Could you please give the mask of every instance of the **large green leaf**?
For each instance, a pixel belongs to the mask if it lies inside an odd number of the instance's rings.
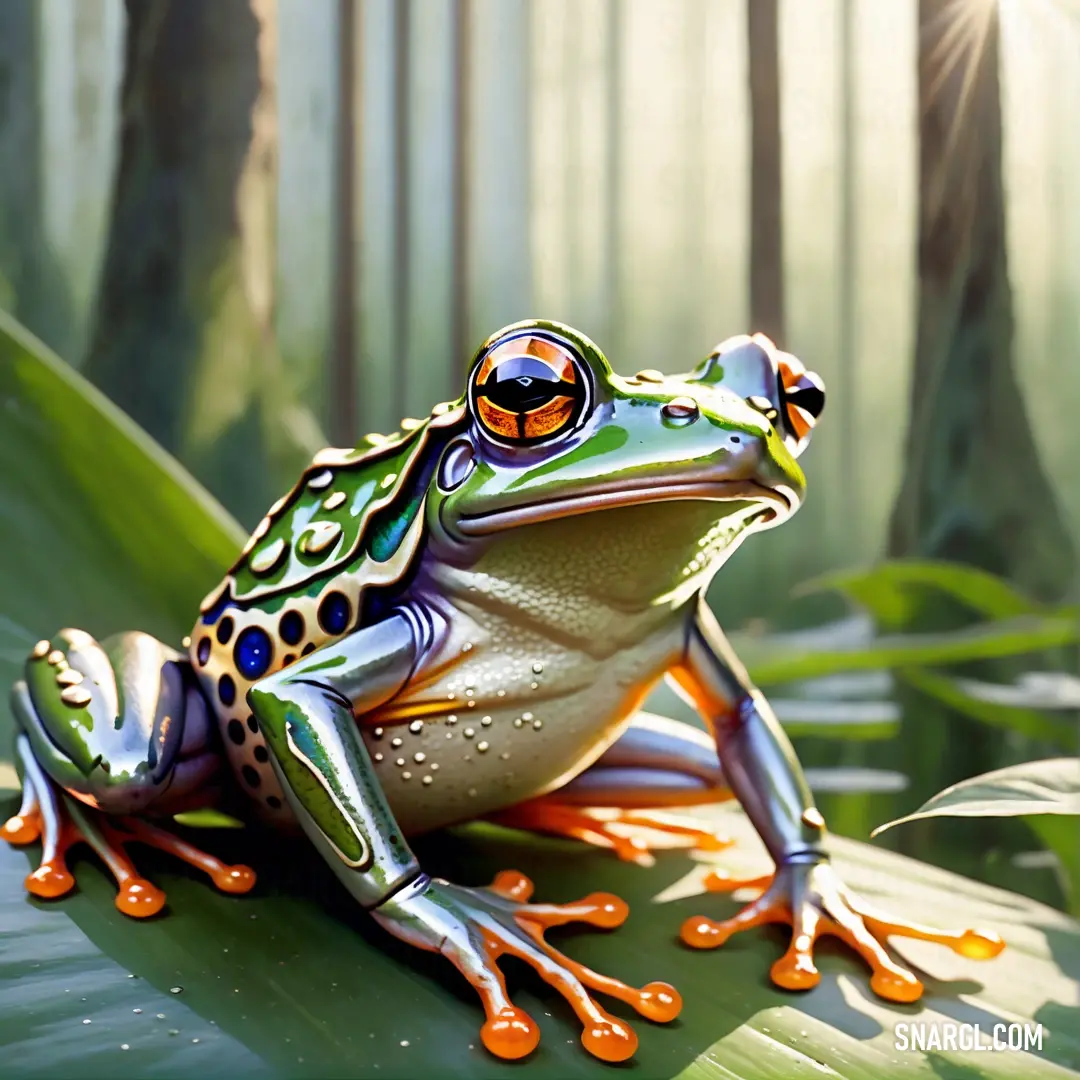
[[[1024,763],[989,772],[952,785],[925,802],[917,811],[874,829],[874,836],[902,823],[938,816],[972,817],[1041,815],[1045,814],[1080,815],[1080,758],[1066,757]]]
[[[111,908],[112,889],[97,866],[79,863],[80,893],[53,905],[23,900],[19,886],[30,862],[24,854],[0,849],[0,1004],[0,1041],[9,1075],[192,1076],[506,1077],[567,1078],[613,1075],[581,1051],[574,1016],[552,990],[512,965],[510,989],[544,1030],[540,1048],[528,1062],[511,1068],[485,1055],[477,1037],[479,1005],[445,961],[404,948],[379,931],[354,908],[326,869],[298,844],[255,844],[227,829],[214,834],[214,848],[251,860],[264,875],[255,896],[225,897],[166,861],[146,856],[147,871],[170,895],[169,915],[137,925]],[[529,872],[542,898],[569,899],[592,889],[613,890],[631,902],[631,919],[619,931],[556,937],[576,959],[631,980],[669,979],[687,1002],[679,1022],[665,1027],[634,1021],[641,1040],[634,1074],[646,1078],[781,1080],[802,1075],[887,1080],[892,1077],[1075,1077],[1080,1075],[1080,1032],[1075,1006],[1080,987],[1080,926],[1059,912],[908,859],[838,838],[834,844],[841,872],[860,893],[922,922],[993,927],[1010,945],[995,962],[975,963],[923,943],[904,944],[902,951],[926,973],[927,997],[919,1006],[892,1007],[872,997],[860,962],[839,948],[822,949],[823,984],[809,995],[791,996],[770,987],[766,970],[784,947],[780,931],[747,933],[713,954],[688,951],[676,942],[677,927],[689,914],[733,914],[734,901],[700,894],[707,867],[672,852],[647,871],[569,842],[532,840],[491,827],[474,826],[418,847],[428,867],[466,882],[482,882],[509,865]],[[979,1022],[987,1038],[994,1023],[1030,1019],[1046,1026],[1042,1054],[897,1053],[893,1032],[897,1023]],[[717,807],[706,813],[740,845],[716,861],[737,873],[759,873],[767,862],[742,813]]]
[[[913,813],[879,826],[872,835],[876,836],[896,825],[929,817],[963,817],[1014,816],[1025,817],[1033,831],[1056,859],[1056,866],[1070,913],[1080,916],[1080,825],[1072,818],[1080,814],[1080,758],[1070,757],[1029,762],[980,775],[953,785],[934,796]]]
[[[80,626],[99,636],[135,626],[175,643],[190,628],[200,597],[218,580],[242,541],[240,530],[224,510],[168,455],[88,383],[0,311],[0,663],[0,687],[5,691],[32,642],[64,625]],[[7,708],[0,709],[0,745],[7,756],[10,726]]]
[[[509,976],[517,998],[540,1022],[545,1038],[532,1059],[510,1068],[479,1049],[479,1004],[446,962],[391,941],[362,914],[304,843],[262,838],[247,828],[202,832],[204,842],[230,859],[251,861],[261,875],[256,892],[243,898],[220,895],[180,864],[137,848],[144,871],[168,891],[166,915],[138,924],[117,913],[106,872],[89,857],[75,858],[78,893],[55,904],[29,900],[20,883],[39,853],[0,846],[0,1074],[14,1076],[120,1076],[579,1077],[615,1074],[583,1053],[570,1011],[547,986],[511,964]],[[417,845],[425,866],[467,883],[489,880],[497,869],[515,866],[535,877],[540,898],[563,899],[605,888],[631,901],[631,921],[613,934],[564,932],[559,940],[581,961],[637,982],[667,977],[687,999],[679,1022],[660,1028],[638,1020],[637,1076],[781,1080],[791,1077],[1060,1077],[1080,1075],[1080,1030],[1074,1011],[1080,988],[1080,926],[1062,914],[1030,901],[864,845],[835,839],[838,863],[851,885],[878,901],[926,922],[987,925],[1001,932],[1010,946],[998,960],[980,965],[923,943],[905,944],[904,952],[927,971],[928,997],[920,1006],[890,1007],[869,994],[862,964],[841,949],[822,949],[823,985],[808,995],[790,996],[771,987],[766,971],[783,946],[782,933],[763,931],[739,937],[714,954],[685,950],[674,939],[681,919],[702,910],[721,915],[737,910],[733,899],[700,895],[706,866],[669,852],[647,871],[570,842],[539,840],[485,826],[473,826]],[[174,640],[186,631],[199,596],[216,578],[240,539],[229,519],[141,434],[20,330],[3,323],[0,333],[0,440],[0,508],[8,539],[0,565],[0,690],[7,688],[24,647],[62,623],[82,624],[97,634],[132,625]],[[893,1046],[896,1022],[979,1022],[987,1032],[998,1019],[1033,1018],[1047,1028],[1041,1054],[903,1053]],[[738,840],[738,847],[714,857],[732,872],[760,873],[765,857],[743,814],[730,806],[698,811]]]

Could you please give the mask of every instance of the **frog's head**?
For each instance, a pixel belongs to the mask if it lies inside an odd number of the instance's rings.
[[[433,504],[441,531],[462,544],[539,524],[576,518],[590,531],[581,543],[598,542],[600,511],[649,506],[668,532],[690,530],[686,540],[714,556],[733,547],[744,533],[778,525],[799,507],[806,487],[797,459],[825,402],[821,380],[762,336],[726,340],[692,372],[668,377],[647,369],[632,377],[616,376],[598,348],[580,332],[550,321],[528,321],[506,327],[484,342],[472,362],[466,396],[470,425],[445,450],[437,472]],[[622,522],[624,530],[645,520],[640,513]]]

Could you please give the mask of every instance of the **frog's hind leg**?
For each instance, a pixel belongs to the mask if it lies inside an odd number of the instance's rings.
[[[124,634],[99,644],[81,631],[64,630],[51,642],[40,643],[26,664],[26,678],[13,687],[12,704],[18,727],[16,749],[23,776],[23,800],[19,812],[0,828],[0,837],[16,845],[42,839],[41,865],[26,878],[26,889],[40,898],[55,898],[69,893],[76,883],[65,859],[69,847],[85,842],[103,861],[120,886],[115,906],[127,915],[142,917],[156,914],[165,904],[165,894],[139,874],[126,849],[133,842],[160,848],[205,871],[223,892],[246,892],[254,883],[254,873],[246,867],[228,865],[135,815],[147,813],[167,815],[212,802],[221,759],[215,724],[182,656],[144,634]]]
[[[721,770],[715,746],[706,733],[683,723],[646,713],[638,713],[624,734],[591,766],[557,791],[496,813],[491,819],[505,826],[573,838],[612,850],[619,858],[649,866],[653,861],[653,850],[661,846],[717,851],[731,845],[730,841],[702,827],[701,822],[668,814],[671,809],[724,801],[733,797]],[[638,832],[625,829],[628,825],[666,834],[666,843],[650,842]]]

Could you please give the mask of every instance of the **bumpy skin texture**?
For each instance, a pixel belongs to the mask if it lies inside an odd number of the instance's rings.
[[[534,322],[507,327],[480,347],[464,396],[390,436],[367,436],[355,450],[324,450],[260,524],[223,582],[204,599],[185,660],[143,635],[102,644],[70,630],[36,648],[14,696],[25,781],[23,807],[3,830],[12,843],[43,839],[42,865],[26,883],[38,896],[60,896],[75,884],[63,861],[66,848],[83,839],[102,855],[122,887],[117,905],[133,916],[159,912],[165,897],[137,874],[124,845],[150,842],[202,868],[226,891],[243,892],[255,882],[248,867],[228,867],[133,815],[172,813],[178,801],[212,800],[215,767],[222,753],[255,813],[282,827],[300,827],[358,901],[393,935],[446,956],[477,989],[487,1014],[481,1037],[492,1052],[513,1059],[533,1050],[537,1026],[511,1003],[496,960],[505,953],[525,960],[566,997],[582,1022],[585,1049],[609,1062],[632,1056],[637,1036],[593,1001],[592,991],[620,998],[653,1022],[674,1019],[681,1000],[665,983],[635,989],[576,964],[543,940],[546,927],[576,920],[611,929],[627,916],[625,903],[601,893],[572,904],[532,904],[529,879],[508,870],[487,888],[465,888],[424,875],[405,837],[478,816],[603,844],[622,857],[646,862],[649,853],[589,813],[589,807],[669,806],[735,795],[742,803],[778,866],[760,898],[732,920],[689,919],[681,936],[692,947],[713,948],[735,931],[773,920],[793,924],[792,948],[772,969],[775,982],[792,990],[814,986],[813,942],[821,933],[836,933],[868,959],[874,991],[891,1000],[914,1001],[922,985],[887,955],[880,940],[892,933],[939,941],[968,956],[996,954],[1001,940],[975,932],[945,934],[876,914],[845,889],[828,864],[823,822],[784,734],[700,599],[713,575],[745,537],[785,521],[803,499],[804,477],[796,461],[825,402],[819,379],[763,338],[730,339],[687,375],[617,377],[592,341],[559,324]],[[714,749],[638,713],[648,690],[665,675],[683,688],[708,722]],[[715,851],[722,843],[691,825],[661,823],[677,840]],[[717,890],[739,885],[715,876]]]

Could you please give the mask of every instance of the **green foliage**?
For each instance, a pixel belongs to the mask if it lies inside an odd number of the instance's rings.
[[[4,538],[0,563],[0,689],[8,687],[32,643],[63,626],[81,626],[99,636],[137,627],[175,644],[189,630],[201,596],[216,583],[242,543],[244,535],[225,511],[172,459],[88,383],[6,315],[0,311],[0,533]],[[11,723],[7,708],[0,708],[0,745],[7,747]]]
[[[1003,817],[1047,814],[1080,815],[1080,758],[1060,758],[1025,763],[980,775],[951,786],[933,797],[915,812],[880,826],[874,830],[874,836],[902,823],[935,816],[975,817],[998,816]]]
[[[1080,627],[1073,612],[1063,610],[1051,613],[990,620],[957,630],[937,633],[887,634],[868,642],[818,650],[778,643],[767,637],[733,636],[754,679],[762,687],[850,672],[951,664],[967,661],[1008,657],[1074,644],[1077,640]]]
[[[977,776],[948,787],[930,799],[914,812],[879,826],[872,835],[876,836],[897,825],[931,817],[1031,817],[1080,815],[1080,757],[1066,757],[1024,763]],[[1068,820],[1032,823],[1034,830],[1058,859],[1072,911],[1080,913],[1080,828]]]
[[[0,1034],[5,1071],[22,1076],[395,1076],[408,1075],[505,1077],[509,1069],[479,1049],[480,1005],[446,962],[391,941],[361,914],[306,844],[259,837],[250,829],[221,828],[201,834],[224,857],[256,866],[261,884],[249,898],[222,896],[194,873],[156,853],[136,849],[143,870],[170,895],[166,916],[137,924],[113,909],[114,889],[103,869],[87,856],[75,858],[78,893],[55,904],[26,900],[21,881],[37,856],[0,845]],[[892,1008],[869,995],[863,964],[846,951],[822,951],[823,985],[812,994],[795,996],[773,989],[766,977],[783,939],[760,931],[740,937],[715,954],[679,948],[674,936],[683,918],[696,913],[732,914],[734,900],[701,894],[706,865],[672,852],[647,871],[576,843],[535,839],[486,826],[473,826],[417,845],[427,868],[475,884],[512,865],[535,877],[538,899],[564,900],[596,890],[613,890],[631,902],[631,921],[613,934],[587,933],[559,940],[576,959],[635,982],[669,978],[687,1000],[680,1022],[662,1028],[634,1021],[642,1041],[634,1070],[641,1077],[784,1079],[801,1074],[844,1077],[1006,1076],[994,1054],[896,1055],[892,1028],[900,1019],[942,1023],[956,1016],[958,996],[986,1022],[1030,1017],[1053,1028],[1041,1054],[1008,1055],[1009,1077],[1080,1076],[1080,1035],[1067,1019],[1080,961],[1080,926],[1049,908],[868,846],[833,838],[838,865],[852,887],[923,922],[993,927],[1011,944],[1001,959],[982,966],[933,949],[925,1006]],[[81,625],[98,634],[139,626],[171,641],[186,633],[201,594],[214,583],[242,539],[234,523],[184,472],[96,392],[8,319],[0,322],[0,507],[6,545],[0,564],[0,688],[7,688],[32,641],[60,625]],[[551,988],[510,969],[514,997],[540,1021],[544,1038],[534,1058],[512,1069],[524,1077],[611,1076],[611,1069],[588,1058],[578,1045],[576,1021]],[[714,859],[735,874],[763,872],[767,862],[744,815],[730,805],[699,811],[738,842]],[[14,773],[7,767],[0,784],[12,789]]]
[[[841,592],[873,615],[881,629],[892,631],[911,625],[922,608],[939,594],[944,594],[985,618],[1004,619],[1037,613],[1041,607],[1007,582],[976,567],[935,560],[896,559],[881,563],[870,569],[848,570],[823,575],[804,584],[796,591],[803,595],[829,590]]]
[[[992,700],[980,695],[978,681],[947,676],[938,672],[915,668],[903,671],[903,677],[909,684],[970,717],[993,727],[1003,728],[1036,740],[1043,741],[1063,750],[1073,749],[1077,744],[1078,728],[1074,717],[1041,709]]]

